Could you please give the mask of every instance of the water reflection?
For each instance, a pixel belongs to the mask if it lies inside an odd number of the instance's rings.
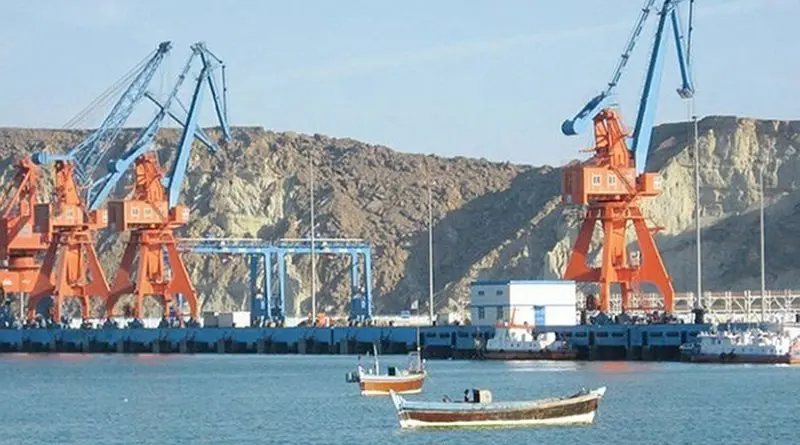
[[[579,362],[565,361],[535,361],[515,360],[513,361],[505,361],[506,368],[505,371],[514,372],[551,372],[576,371],[582,367]]]
[[[0,354],[0,359],[4,360],[24,362],[31,361],[37,361],[56,360],[62,362],[81,362],[93,359],[95,355],[91,354],[71,353],[29,353],[14,352],[8,353]]]

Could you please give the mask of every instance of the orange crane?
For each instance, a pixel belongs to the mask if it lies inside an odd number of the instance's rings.
[[[638,282],[652,282],[663,296],[665,308],[672,311],[674,291],[669,277],[653,238],[654,231],[648,228],[639,206],[639,198],[656,196],[661,192],[657,173],[645,173],[636,177],[633,157],[625,141],[627,135],[624,131],[618,114],[610,109],[604,109],[594,118],[595,154],[587,163],[565,167],[563,179],[563,200],[572,204],[589,205],[564,276],[575,281],[600,283],[599,307],[602,312],[609,312],[610,285],[620,283],[623,310],[632,309],[629,298],[638,288]],[[601,267],[588,267],[589,248],[598,221],[602,227],[603,245]],[[639,264],[629,262],[626,234],[629,220],[633,224],[640,250]]]
[[[74,166],[66,161],[56,161],[54,204],[36,204],[35,226],[37,230],[48,235],[50,242],[31,294],[28,306],[28,320],[34,320],[39,303],[46,297],[53,296],[53,304],[49,315],[56,321],[62,320],[62,307],[65,297],[74,297],[80,299],[82,320],[88,320],[90,316],[90,297],[94,296],[104,299],[109,291],[94,245],[94,232],[98,229],[104,227],[107,221],[105,210],[87,212],[81,201],[77,186],[73,178]]]
[[[175,295],[183,295],[189,304],[191,318],[196,320],[198,316],[196,293],[184,264],[176,248],[176,240],[172,231],[188,223],[188,208],[182,205],[170,211],[161,179],[165,176],[159,164],[155,153],[149,152],[135,158],[135,185],[132,199],[109,201],[110,225],[117,231],[131,231],[123,258],[112,283],[106,307],[106,316],[110,319],[114,317],[114,310],[121,297],[127,294],[136,294],[132,316],[139,321],[143,316],[143,299],[147,294],[160,298],[163,304],[163,317],[167,318]],[[138,269],[133,268],[138,253]],[[164,254],[166,250],[169,262],[165,261]],[[171,277],[167,274],[169,265]]]
[[[2,206],[0,221],[0,289],[4,293],[15,293],[26,294],[32,292],[40,268],[39,255],[47,249],[47,241],[44,235],[34,231],[34,208],[39,199],[38,181],[40,171],[30,158],[25,158],[16,163],[16,176],[5,193],[6,198]]]
[[[90,297],[97,297],[105,301],[109,288],[94,246],[95,232],[107,225],[107,211],[99,208],[103,199],[97,199],[97,190],[94,173],[114,147],[125,123],[133,111],[135,105],[144,97],[147,87],[161,62],[172,47],[170,42],[161,42],[156,50],[127,75],[123,80],[132,79],[121,96],[99,128],[65,154],[35,153],[32,159],[36,165],[55,163],[54,193],[50,204],[36,204],[34,217],[35,231],[48,235],[49,245],[31,293],[27,314],[29,320],[34,319],[39,306],[45,299],[52,298],[52,304],[48,315],[56,322],[62,322],[62,308],[65,298],[78,298],[81,303],[81,314],[85,324],[90,316]],[[122,86],[127,83],[119,81],[118,85]]]
[[[131,231],[123,258],[112,283],[106,308],[106,315],[109,321],[114,317],[114,308],[125,294],[134,294],[135,299],[133,308],[134,326],[142,324],[144,296],[154,296],[162,302],[164,324],[178,295],[189,304],[190,325],[196,324],[199,317],[199,307],[196,292],[176,245],[174,231],[188,222],[189,208],[177,203],[195,136],[215,153],[218,149],[196,124],[204,90],[202,85],[207,82],[212,93],[224,140],[232,138],[227,122],[226,92],[224,64],[199,41],[192,46],[192,54],[171,93],[163,105],[151,98],[161,109],[132,150],[123,157],[116,172],[124,172],[131,161],[135,162],[135,183],[132,198],[110,201],[108,206],[110,226],[117,231]],[[164,173],[154,152],[148,151],[160,123],[169,114],[184,128],[175,162],[169,174]],[[171,113],[170,106],[196,57],[200,58],[202,63],[185,121],[181,121]],[[218,97],[218,89],[213,74],[221,70],[223,98]],[[178,307],[178,319],[183,322],[182,308]],[[111,178],[110,182],[115,183],[117,178]],[[138,267],[134,266],[138,256]]]
[[[631,305],[631,295],[640,292],[642,283],[652,283],[663,297],[663,308],[667,313],[674,310],[674,289],[653,238],[654,231],[647,227],[639,205],[641,198],[657,196],[660,192],[660,183],[657,173],[645,173],[651,140],[657,95],[664,58],[665,28],[671,23],[683,84],[677,91],[682,98],[692,98],[694,91],[690,70],[691,35],[693,20],[693,0],[689,1],[689,35],[684,39],[678,7],[682,0],[661,0],[660,8],[655,6],[656,0],[646,0],[638,19],[606,90],[590,100],[576,116],[562,124],[562,132],[567,135],[575,135],[591,121],[594,125],[594,156],[585,163],[565,167],[562,186],[562,199],[565,204],[589,206],[563,278],[581,282],[598,283],[600,288],[598,305],[600,310],[607,313],[610,309],[610,291],[612,284],[618,283],[621,287],[622,311],[634,309]],[[612,96],[648,17],[655,11],[659,18],[639,106],[634,132],[625,132],[618,113],[611,109]],[[589,249],[597,223],[601,225],[603,238],[600,267],[589,267]],[[638,239],[639,257],[635,261],[628,257],[626,234],[630,222]]]

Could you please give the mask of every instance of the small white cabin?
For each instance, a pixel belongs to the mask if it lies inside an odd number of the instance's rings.
[[[531,326],[571,326],[577,324],[576,307],[576,282],[567,280],[493,280],[471,282],[470,303],[471,325],[491,326],[504,322],[511,322],[512,315],[514,324],[521,325],[526,323]]]

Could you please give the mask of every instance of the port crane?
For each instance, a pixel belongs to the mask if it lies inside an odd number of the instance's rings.
[[[40,170],[29,157],[15,163],[15,176],[5,191],[3,203],[0,209],[0,293],[28,294],[32,291],[40,266],[39,257],[48,247],[45,235],[34,231],[34,209],[40,198],[39,187]]]
[[[169,96],[163,103],[152,97],[148,96],[160,109],[147,127],[143,129],[133,146],[119,159],[104,180],[97,199],[102,202],[133,163],[135,177],[132,198],[108,201],[109,225],[113,230],[131,232],[121,263],[112,282],[106,307],[107,324],[113,319],[115,307],[123,295],[134,294],[133,327],[140,326],[143,315],[143,300],[145,296],[154,296],[162,302],[164,324],[177,295],[181,303],[184,298],[190,308],[190,324],[198,322],[199,310],[196,292],[176,245],[174,231],[188,222],[189,208],[179,203],[180,193],[187,169],[195,136],[215,154],[219,149],[196,124],[206,85],[211,93],[224,143],[232,139],[227,117],[227,89],[224,63],[209,50],[202,41],[192,45],[192,52]],[[176,159],[169,173],[165,175],[151,146],[159,128],[168,115],[184,128],[177,147]],[[178,117],[170,110],[177,100],[177,95],[194,61],[200,59],[201,65],[185,120]],[[215,79],[215,73],[221,73],[222,91]],[[179,311],[182,304],[177,304]]]
[[[106,301],[109,288],[94,246],[95,231],[108,225],[107,210],[96,207],[90,208],[89,203],[97,192],[97,182],[93,179],[96,171],[117,143],[124,124],[143,97],[159,66],[171,49],[171,43],[166,41],[160,43],[154,51],[125,76],[124,80],[132,79],[101,125],[86,138],[64,154],[35,153],[32,158],[33,164],[39,166],[54,163],[54,195],[49,203],[36,204],[34,212],[34,230],[48,237],[48,246],[31,293],[27,316],[29,320],[35,319],[37,307],[44,299],[52,296],[53,305],[50,309],[50,316],[57,321],[61,320],[62,306],[65,298],[78,298],[81,303],[81,313],[85,323],[90,315],[90,298],[94,296]]]
[[[683,85],[677,91],[681,98],[688,99],[694,96],[694,87],[690,72],[691,40],[694,0],[688,0],[688,34],[683,36],[679,7],[683,0],[653,0],[646,0],[606,89],[587,103],[574,117],[563,122],[561,129],[565,135],[577,135],[592,122],[594,131],[594,155],[586,162],[565,166],[562,185],[562,201],[568,205],[587,205],[585,216],[563,278],[583,282],[600,283],[598,307],[603,312],[609,312],[610,285],[617,283],[621,286],[623,312],[632,308],[630,298],[645,281],[654,285],[664,299],[664,311],[672,312],[674,308],[674,289],[653,238],[654,230],[647,227],[644,217],[639,206],[639,199],[658,196],[661,187],[657,173],[645,172],[652,134],[652,130],[664,58],[668,21],[671,26]],[[654,13],[658,16],[654,39],[633,133],[629,133],[623,126],[619,113],[612,108],[613,95],[647,21]],[[601,225],[603,238],[600,268],[588,266],[590,244],[598,221]],[[632,224],[639,244],[639,258],[628,258],[626,235],[629,220]]]

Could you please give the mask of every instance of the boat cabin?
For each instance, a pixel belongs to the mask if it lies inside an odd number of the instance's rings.
[[[466,403],[472,403],[485,404],[492,403],[492,394],[489,390],[483,389],[472,389],[472,395],[470,400],[465,400]]]

